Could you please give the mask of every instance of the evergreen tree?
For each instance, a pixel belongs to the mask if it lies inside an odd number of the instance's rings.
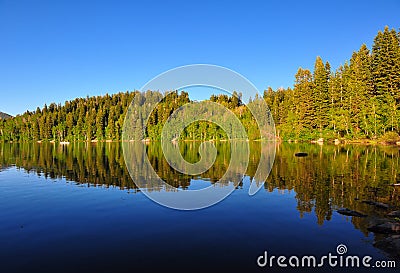
[[[348,93],[351,101],[350,110],[350,114],[352,117],[352,131],[355,137],[361,137],[369,135],[371,126],[368,123],[368,115],[372,114],[371,110],[370,99],[373,93],[373,89],[371,69],[371,57],[368,49],[364,43],[358,52],[354,52],[350,61],[348,88]]]
[[[295,76],[294,88],[273,90],[269,88],[264,92],[263,97],[270,109],[275,122],[277,135],[284,139],[315,139],[320,137],[331,138],[378,138],[390,131],[400,132],[400,36],[398,32],[385,26],[384,32],[379,31],[375,38],[371,54],[366,45],[362,45],[358,51],[353,53],[349,61],[332,72],[329,62],[324,63],[320,57],[316,58],[313,74],[307,69],[299,68]],[[139,120],[135,120],[129,129],[137,128],[135,139],[149,138],[159,141],[163,126],[171,114],[181,106],[190,102],[188,93],[174,91],[169,93],[161,100],[163,96],[160,92],[150,90],[143,93],[136,91],[110,95],[81,98],[65,102],[64,105],[52,103],[32,112],[28,111],[15,117],[4,120],[0,118],[0,141],[48,141],[52,140],[89,141],[94,139],[120,140],[125,116],[130,103],[134,101],[133,110],[138,114]],[[244,125],[250,139],[260,138],[257,125],[249,109],[241,101],[241,94],[234,91],[232,96],[222,94],[210,96],[210,100],[230,109]],[[226,138],[226,134],[215,124],[201,121],[190,124],[181,134],[181,138],[205,140]],[[257,103],[260,99],[257,95],[254,100],[250,99],[248,104]],[[152,104],[159,102],[156,108],[150,114]],[[142,119],[150,115],[148,121]],[[230,128],[232,132],[238,128]]]
[[[305,136],[306,132],[310,132],[316,125],[316,121],[317,119],[316,114],[315,99],[313,99],[313,88],[312,75],[310,71],[306,69],[299,68],[297,72],[295,77],[294,94],[294,113],[297,118],[297,125],[295,129],[295,135],[298,137]]]
[[[96,137],[98,140],[102,140],[103,139],[104,131],[103,133],[104,127],[104,114],[102,109],[101,109],[97,112],[96,121]]]
[[[374,95],[376,95],[376,107],[377,123],[379,128],[376,134],[382,134],[388,131],[399,130],[399,124],[396,118],[398,115],[400,99],[400,49],[399,36],[395,30],[391,30],[386,26],[383,32],[379,31],[374,40],[372,51],[372,72],[374,87]]]
[[[328,89],[328,79],[330,72],[327,71],[327,68],[331,69],[330,68],[329,62],[326,68],[321,58],[318,56],[316,60],[314,68],[313,81],[313,96],[315,112],[316,123],[316,127],[319,131],[322,137],[322,130],[327,126],[329,122],[328,109],[329,102]]]

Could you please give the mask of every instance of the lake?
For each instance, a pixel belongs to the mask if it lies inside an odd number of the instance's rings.
[[[276,154],[270,175],[261,189],[253,197],[247,194],[262,152],[259,142],[250,142],[250,158],[246,173],[231,195],[218,204],[201,210],[181,211],[164,207],[147,198],[134,183],[126,167],[121,143],[78,143],[67,145],[26,143],[0,144],[0,272],[200,272],[276,272],[279,268],[257,267],[257,258],[262,254],[293,256],[314,255],[318,257],[336,252],[338,244],[345,244],[349,255],[370,256],[375,260],[396,260],[398,266],[400,259],[399,249],[393,249],[386,242],[398,235],[368,231],[369,227],[386,221],[395,222],[387,217],[387,213],[400,209],[400,187],[392,185],[400,182],[400,156],[399,147],[348,145],[276,144]],[[147,156],[157,174],[171,186],[184,190],[200,189],[212,185],[223,176],[230,159],[229,143],[216,143],[217,151],[216,163],[207,172],[193,176],[181,174],[169,166],[158,143],[136,144]],[[181,143],[179,148],[184,159],[193,163],[199,160],[198,143]],[[343,216],[336,211],[341,208],[347,208],[367,215],[367,217]],[[295,157],[298,152],[308,153],[303,157]],[[389,207],[378,207],[374,202],[383,203]],[[364,268],[350,268],[354,271],[363,272]],[[162,193],[164,188],[151,188]],[[135,167],[141,169],[140,160]],[[344,268],[335,268],[339,273]]]

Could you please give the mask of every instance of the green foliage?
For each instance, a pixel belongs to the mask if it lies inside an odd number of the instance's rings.
[[[294,88],[273,90],[269,88],[264,92],[263,97],[270,108],[276,127],[277,136],[285,140],[310,140],[322,137],[326,139],[342,138],[351,139],[375,139],[390,136],[387,132],[400,133],[400,34],[393,29],[386,27],[383,32],[379,31],[374,40],[371,53],[365,44],[352,54],[350,61],[345,63],[332,72],[329,62],[324,63],[321,57],[316,58],[313,72],[307,69],[299,68],[295,76]],[[142,93],[135,91],[95,97],[80,98],[66,102],[63,106],[54,104],[46,105],[41,109],[5,119],[0,119],[0,141],[66,141],[120,140],[125,116],[129,106],[136,95],[134,111],[139,111],[139,119],[129,126],[135,127],[133,139],[160,139],[163,126],[171,114],[181,106],[190,102],[187,92],[170,92],[157,106],[151,114],[146,104],[157,102],[163,97],[161,93],[153,91]],[[210,101],[219,103],[232,111],[239,119],[244,126],[250,140],[259,139],[260,135],[256,121],[249,110],[241,101],[241,93],[234,92],[232,96],[224,95],[211,95]],[[227,137],[221,128],[210,122],[204,121],[197,121],[186,127],[179,137],[183,139],[196,140],[219,140]],[[148,121],[142,119],[150,115]],[[248,103],[255,103],[256,98]]]
[[[107,139],[118,140],[122,126],[118,126],[121,122],[120,118],[129,105],[136,92],[117,93],[119,94],[82,98],[78,98],[74,100],[65,102],[63,106],[52,103],[49,106],[45,105],[42,109],[38,108],[32,112],[28,111],[21,115],[5,120],[0,119],[0,141],[18,141],[22,142],[29,141],[48,141],[52,140],[57,141],[86,141]]]
[[[328,62],[326,68],[321,58],[318,56],[315,63],[313,79],[312,98],[315,107],[314,111],[315,115],[315,126],[321,134],[323,129],[328,125],[328,111],[327,109],[329,105],[328,86],[328,82],[330,71],[327,71],[327,67],[331,68]]]
[[[381,141],[388,144],[395,144],[400,141],[400,137],[399,134],[393,131],[391,131],[386,133],[380,138],[380,142]]]
[[[400,52],[399,33],[386,27],[384,32],[379,32],[374,41],[372,52],[363,44],[358,52],[353,52],[350,63],[346,63],[335,71],[331,72],[329,63],[324,64],[321,58],[317,57],[312,75],[309,70],[300,68],[295,75],[294,91],[290,89],[284,90],[280,89],[274,92],[271,88],[264,92],[264,98],[271,109],[277,129],[278,136],[285,140],[291,139],[306,140],[322,137],[328,139],[340,138],[355,139],[377,139],[389,131],[400,132]]]

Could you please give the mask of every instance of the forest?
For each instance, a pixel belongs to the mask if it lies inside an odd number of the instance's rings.
[[[371,52],[364,43],[357,52],[353,52],[349,61],[338,67],[335,71],[331,71],[329,62],[324,63],[320,56],[316,58],[313,73],[308,69],[299,68],[295,76],[294,88],[264,91],[264,96],[273,115],[277,130],[277,134],[284,139],[313,139],[321,137],[328,139],[342,138],[353,139],[376,139],[385,135],[389,138],[398,138],[400,119],[400,33],[385,27],[383,32],[379,31],[374,40]]]
[[[269,107],[275,123],[277,137],[282,140],[311,140],[321,138],[328,139],[367,140],[387,139],[399,142],[400,122],[400,32],[386,26],[383,31],[379,31],[374,39],[371,51],[365,44],[352,54],[350,59],[333,71],[328,61],[324,62],[321,57],[317,57],[313,71],[300,67],[295,76],[294,84],[292,88],[274,90],[270,88],[264,92],[262,97],[252,99],[264,99]],[[110,95],[81,98],[65,102],[63,105],[54,103],[10,118],[0,118],[0,141],[6,142],[53,141],[118,141],[122,139],[122,131],[125,116],[134,97],[139,95],[143,97],[143,103],[159,100],[162,95],[159,91],[147,91],[143,93],[132,91]],[[156,140],[160,138],[160,130],[170,115],[181,106],[191,102],[187,92],[171,91],[161,102],[151,114],[140,135],[142,139]],[[259,138],[258,127],[247,106],[241,101],[240,90],[236,90],[232,95],[212,95],[209,100],[219,103],[231,110],[239,119],[246,130],[248,138],[253,140]],[[200,140],[223,139],[227,136],[221,128],[210,122],[203,121],[190,124],[179,137],[182,139]]]

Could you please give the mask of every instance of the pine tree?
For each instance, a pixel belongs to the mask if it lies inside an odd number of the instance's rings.
[[[96,121],[96,137],[98,140],[102,140],[104,135],[103,129],[104,127],[104,114],[102,109],[101,109],[97,112]]]
[[[51,112],[47,112],[45,118],[44,139],[47,140],[51,139],[53,135],[53,129],[52,131],[53,123],[52,114]]]
[[[371,127],[368,123],[368,115],[372,114],[371,110],[370,99],[373,93],[373,89],[371,69],[371,57],[368,49],[364,43],[358,52],[354,52],[350,61],[349,71],[348,90],[347,90],[349,98],[351,102],[350,111],[352,127],[352,131],[355,137],[362,137],[368,135]]]
[[[72,112],[69,112],[66,116],[66,133],[68,138],[72,140],[73,138],[74,119]]]
[[[386,26],[383,33],[380,30],[374,40],[372,51],[372,73],[374,85],[374,94],[377,98],[377,106],[376,111],[378,122],[378,124],[382,125],[382,130],[376,133],[381,134],[394,129],[398,130],[398,121],[394,118],[398,116],[400,97],[400,49],[399,36],[395,30],[391,30]]]
[[[316,112],[314,107],[315,103],[312,96],[313,88],[312,75],[310,71],[306,69],[299,68],[297,72],[295,77],[294,94],[294,112],[297,118],[297,125],[295,129],[295,133],[298,138],[302,131],[311,131],[312,128],[315,127],[316,121]]]
[[[318,56],[316,60],[314,68],[313,81],[314,84],[313,89],[313,95],[314,103],[316,118],[316,125],[321,135],[323,129],[327,126],[329,122],[328,109],[329,102],[328,89],[328,77],[331,72],[327,72],[327,68],[324,64],[321,58]],[[329,63],[328,65],[330,70]]]
[[[39,124],[38,120],[35,116],[32,121],[32,139],[36,141],[40,139],[40,135]]]
[[[400,99],[400,48],[399,37],[394,29],[390,31],[387,25],[382,33],[380,30],[374,40],[372,51],[372,71],[374,82],[375,94],[379,96],[384,96],[386,92],[390,92],[396,99]]]

